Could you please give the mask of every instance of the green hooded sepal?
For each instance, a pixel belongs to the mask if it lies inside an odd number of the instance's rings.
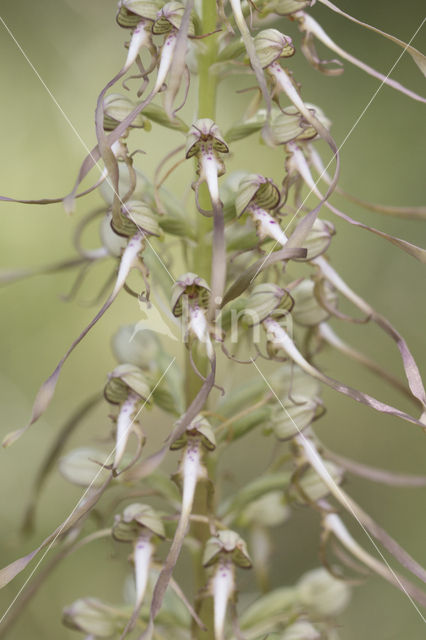
[[[108,376],[108,380],[105,386],[104,393],[106,400],[112,404],[120,404],[126,400],[130,392],[136,393],[146,404],[150,404],[150,398],[151,392],[149,384],[145,374],[139,367],[131,364],[120,364]]]

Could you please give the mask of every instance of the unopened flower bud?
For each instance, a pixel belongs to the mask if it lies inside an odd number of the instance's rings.
[[[176,236],[187,239],[194,239],[194,231],[183,217],[178,217],[174,215],[163,215],[158,219],[158,223],[162,231],[167,234]]]
[[[116,20],[119,26],[126,28],[135,28],[142,18],[154,22],[157,16],[160,7],[160,3],[153,0],[120,0],[118,6],[118,11],[116,16]]]
[[[243,630],[254,627],[263,622],[269,623],[271,619],[280,616],[287,612],[291,612],[297,601],[296,598],[297,593],[295,588],[289,587],[281,587],[270,592],[260,597],[243,612],[240,617],[240,625]],[[271,636],[267,640],[280,640],[280,636]]]
[[[321,632],[313,626],[310,622],[306,621],[297,621],[285,629],[284,633],[280,636],[280,640],[319,640],[323,637]]]
[[[175,130],[180,131],[183,133],[187,133],[189,129],[188,125],[180,118],[174,114],[174,118],[171,120],[168,116],[164,108],[152,102],[143,108],[143,115],[150,120],[165,127]]]
[[[268,8],[275,13],[282,16],[286,15],[290,15],[309,7],[313,4],[315,0],[270,0],[267,4]]]
[[[290,57],[294,55],[295,49],[291,38],[283,34],[276,29],[271,28],[260,31],[255,37],[254,41],[258,58],[263,68],[267,67],[272,63],[277,60],[284,57]]]
[[[113,93],[105,97],[104,102],[104,131],[111,131],[131,113],[136,106],[136,105],[129,97]],[[134,128],[144,128],[148,130],[152,127],[149,122],[140,112],[135,118],[130,126]]]
[[[271,381],[272,385],[282,402],[286,402],[289,399],[296,403],[319,397],[320,393],[320,386],[318,381],[311,376],[307,374],[298,366],[293,363],[285,363],[276,372],[272,374]]]
[[[245,541],[235,531],[229,530],[220,530],[216,537],[212,537],[207,541],[203,557],[203,565],[207,567],[212,565],[219,561],[222,557],[226,558],[230,558],[235,565],[241,568],[251,568],[251,562]]]
[[[319,302],[316,296],[314,281],[310,279],[305,279],[292,290],[292,295],[294,299],[294,307],[292,311],[292,316],[295,322],[304,326],[314,326],[319,324],[328,318],[330,314]],[[325,285],[317,295],[321,293],[327,305],[331,307],[335,307],[337,302],[337,295],[335,289],[329,285]]]
[[[77,599],[73,604],[66,608],[63,613],[63,622],[67,627],[90,635],[95,638],[109,638],[116,635],[123,628],[123,617],[117,617],[117,609],[109,606],[97,599],[93,598]]]
[[[178,30],[181,26],[183,15],[186,7],[180,2],[173,0],[163,6],[161,10],[157,14],[157,16],[153,26],[152,31],[155,35],[166,34],[173,30]],[[192,37],[195,33],[194,24],[192,18],[189,23],[188,34]]]
[[[244,436],[251,431],[269,423],[271,412],[271,406],[265,405],[234,421],[231,426],[221,438],[227,442],[232,442]]]
[[[163,233],[158,220],[150,207],[142,201],[135,200],[131,200],[122,205],[120,218],[118,225],[115,225],[113,220],[111,223],[113,230],[119,235],[128,237],[134,235],[138,230],[143,232],[147,235],[162,236]]]
[[[255,286],[251,292],[245,307],[245,312],[244,316],[246,321],[249,325],[253,325],[258,324],[272,314],[276,317],[278,315],[284,315],[292,309],[294,303],[292,298],[286,290],[273,283],[265,283]]]
[[[305,258],[295,260],[302,261],[309,261],[323,254],[328,248],[332,238],[335,233],[335,227],[331,222],[317,218],[315,221],[313,226],[305,240],[303,242],[303,247],[307,249],[307,254]]]
[[[276,116],[271,125],[272,135],[275,144],[286,144],[292,141],[299,141],[301,142],[313,139],[317,136],[317,131],[294,106],[287,106],[284,111]],[[312,113],[327,129],[331,127],[331,122],[327,118],[319,107],[306,103],[306,106]]]
[[[112,340],[112,346],[113,352],[118,362],[124,364],[126,363],[131,364],[145,371],[155,371],[158,367],[157,358],[162,351],[159,339],[156,333],[148,329],[138,330],[137,325],[126,325],[119,328],[115,333]]]
[[[115,540],[122,542],[134,542],[145,531],[151,535],[155,535],[161,538],[165,537],[164,525],[159,515],[150,505],[138,503],[134,503],[129,505],[124,509],[122,514],[115,517],[115,522],[112,529],[112,534]]]
[[[107,470],[103,469],[101,465],[105,458],[105,453],[94,448],[85,447],[72,450],[59,460],[59,470],[66,480],[76,485],[86,487],[90,486],[97,487],[101,486],[106,480],[109,474]]]
[[[241,513],[238,519],[238,525],[246,527],[247,526],[272,527],[280,525],[288,519],[290,515],[290,510],[283,500],[283,492],[279,491],[273,491],[248,504],[246,508]]]
[[[297,140],[300,141],[309,140],[315,137],[317,133],[313,126],[302,118],[304,117],[298,112],[296,108],[291,106],[286,108],[285,112],[278,115],[273,121],[271,127],[273,139],[276,144],[286,144],[291,141]]]
[[[237,216],[240,216],[247,208],[251,203],[263,209],[271,210],[277,208],[280,202],[280,193],[278,187],[274,184],[272,180],[257,174],[251,174],[242,178],[240,182],[238,191],[235,202]]]
[[[138,367],[128,363],[117,366],[108,376],[108,380],[104,392],[105,397],[107,401],[113,404],[120,404],[126,400],[130,392],[133,392],[146,402],[149,403],[150,392],[150,388],[144,372]]]
[[[310,466],[297,480],[297,485],[303,494],[311,501],[315,502],[325,497],[329,494],[329,490],[325,483],[315,470]],[[342,469],[330,461],[324,461],[324,464],[333,480],[338,484],[342,481],[343,475]],[[298,499],[300,494],[300,491],[297,492]]]
[[[297,434],[311,424],[322,410],[321,404],[318,398],[303,397],[299,395],[297,397],[297,403],[288,398],[274,408],[272,412],[270,425],[276,437],[280,440],[287,440]]]
[[[297,584],[297,590],[298,598],[303,607],[307,609],[309,613],[320,616],[326,617],[339,615],[346,607],[350,599],[351,591],[347,583],[332,576],[326,569],[321,567],[308,572],[301,577]]]

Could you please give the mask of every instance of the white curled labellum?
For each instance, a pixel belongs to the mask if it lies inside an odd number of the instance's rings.
[[[139,256],[144,246],[144,242],[145,234],[142,232],[137,232],[129,241],[124,251],[121,259],[116,281],[114,287],[113,291],[110,297],[111,302],[108,304],[111,304],[123,287],[132,268],[136,266],[139,262]]]
[[[150,567],[154,548],[150,541],[150,533],[145,532],[136,539],[134,544],[133,557],[135,568],[136,599],[135,606],[137,607],[141,605],[143,601],[148,581]]]
[[[133,392],[130,392],[126,400],[121,405],[117,420],[115,454],[113,466],[114,471],[118,468],[126,449],[126,447],[136,415],[138,405],[141,399],[140,396]]]
[[[214,604],[214,624],[215,640],[225,640],[225,625],[228,603],[235,591],[235,570],[231,560],[223,558],[219,563],[214,574],[211,586]]]
[[[199,440],[190,438],[187,445],[181,465],[182,483],[183,488],[182,495],[182,509],[178,529],[186,529],[192,508],[197,482],[202,473],[201,454],[201,445]]]
[[[288,239],[286,235],[279,225],[278,221],[273,218],[269,213],[257,206],[251,205],[249,211],[250,214],[255,223],[258,235],[262,239],[268,237],[273,239],[282,246],[286,244]]]
[[[201,154],[200,165],[200,179],[206,181],[213,205],[219,205],[219,191],[218,176],[221,170],[222,166],[216,157],[212,145],[207,145]]]
[[[127,58],[124,66],[122,72],[127,71],[132,65],[135,61],[139,53],[143,46],[150,44],[151,36],[149,32],[146,28],[149,23],[145,20],[141,20],[138,24],[133,32],[129,45]]]
[[[153,91],[154,94],[160,91],[165,81],[171,66],[176,45],[177,37],[177,33],[173,31],[166,38],[162,47],[161,54],[156,82]]]
[[[207,355],[210,361],[213,359],[214,351],[209,332],[209,328],[205,311],[196,305],[195,307],[189,307],[189,319],[188,328],[189,334],[195,336],[198,341],[205,346]]]

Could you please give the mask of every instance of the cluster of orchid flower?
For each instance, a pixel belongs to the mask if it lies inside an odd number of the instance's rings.
[[[339,635],[335,618],[350,601],[350,574],[365,575],[365,570],[374,571],[421,605],[426,605],[426,593],[365,549],[346,528],[341,512],[347,512],[410,573],[426,582],[426,571],[348,495],[341,485],[346,471],[391,485],[426,486],[425,477],[389,473],[344,459],[322,445],[312,425],[325,413],[320,391],[322,383],[378,411],[426,428],[426,396],[417,365],[404,339],[392,325],[348,286],[325,257],[335,232],[333,223],[317,216],[325,208],[352,225],[374,233],[424,263],[426,250],[353,219],[328,202],[337,185],[340,154],[330,132],[331,123],[319,107],[305,102],[286,60],[296,53],[291,37],[269,26],[285,15],[302,31],[301,50],[311,64],[325,74],[336,75],[343,71],[341,61],[322,61],[315,49],[315,38],[344,59],[415,100],[426,100],[359,61],[337,45],[307,11],[315,3],[308,0],[217,1],[193,1],[120,0],[116,22],[131,33],[125,65],[100,93],[96,110],[97,144],[82,165],[74,190],[63,199],[21,202],[44,204],[61,201],[72,212],[76,199],[98,188],[106,204],[79,222],[75,237],[78,256],[55,267],[81,267],[75,290],[93,263],[107,259],[114,263],[114,281],[107,280],[111,291],[98,313],[71,346],[38,393],[29,425],[7,436],[3,444],[10,445],[49,407],[63,363],[124,289],[148,309],[153,297],[170,323],[179,325],[186,353],[187,381],[154,332],[131,326],[120,327],[112,342],[118,365],[108,376],[103,395],[112,412],[112,455],[89,445],[63,454],[70,434],[100,400],[98,396],[85,402],[59,433],[39,475],[26,518],[27,527],[33,524],[38,497],[47,474],[61,454],[58,467],[65,478],[87,490],[75,510],[41,545],[0,572],[0,585],[8,584],[41,551],[58,545],[57,560],[104,536],[129,545],[133,576],[126,585],[123,605],[113,606],[94,598],[82,598],[64,610],[64,624],[91,639],[124,637],[232,640],[336,640]],[[270,589],[267,566],[272,553],[271,530],[289,519],[295,505],[311,506],[320,516],[322,528],[320,547],[323,566],[307,573],[294,585]],[[198,63],[199,85],[216,84],[234,70],[253,73],[259,86],[243,117],[224,136],[211,116],[215,92],[209,105],[190,126],[177,114],[188,97]],[[215,473],[220,452],[256,429],[284,443],[285,451],[265,473],[228,497],[220,494]],[[413,416],[324,374],[313,361],[326,344],[368,368],[413,402]],[[375,322],[395,343],[401,354],[406,384],[340,338],[328,322],[332,317],[343,322]],[[278,156],[284,148],[284,178],[281,186],[263,174],[233,173],[219,185],[230,146],[238,157],[238,141],[257,132]],[[149,131],[152,122],[182,133],[187,143],[167,152],[152,182],[134,166],[134,153],[128,147],[135,127]],[[194,212],[164,189],[161,168],[175,154],[195,159]],[[164,446],[149,457],[144,449],[150,420],[144,411],[155,404],[174,422]],[[202,577],[192,604],[172,574],[183,548],[194,557]],[[84,524],[94,507],[102,514],[102,496],[112,487],[118,488],[120,507],[114,516],[105,509],[106,528],[84,536]],[[162,262],[164,237],[181,241],[189,272],[174,278]],[[251,368],[254,376],[226,391],[220,385],[216,363],[220,351],[233,368]],[[318,2],[403,47],[425,73],[426,59],[418,50],[344,13],[327,0]],[[251,600],[243,594],[238,606],[238,570],[253,567],[261,595]],[[88,250],[82,244],[83,229],[100,215],[101,248]],[[355,200],[361,205],[383,212],[425,219],[425,208],[393,208]],[[160,465],[173,450],[182,451],[174,484]],[[99,181],[79,194],[79,185],[100,159],[105,166]],[[258,366],[261,357],[278,364],[268,383]],[[315,147],[317,139],[325,140],[334,156],[327,165]],[[135,292],[127,282],[132,269],[140,273],[143,291]],[[338,309],[339,295],[358,309],[355,318]],[[197,246],[211,258],[208,265],[191,257]],[[132,70],[135,74],[123,80],[124,94],[108,92]],[[134,99],[128,96],[131,79],[141,83]],[[308,208],[306,190],[318,200],[314,209]],[[326,170],[333,160],[336,168],[333,177]],[[146,496],[147,502],[134,502],[134,496]],[[31,584],[24,604],[35,590]]]

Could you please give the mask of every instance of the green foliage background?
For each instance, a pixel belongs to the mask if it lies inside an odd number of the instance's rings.
[[[114,22],[115,4],[112,0],[2,0],[0,13],[72,124],[74,132],[5,29],[0,23],[1,149],[0,194],[24,198],[51,197],[68,193],[85,152],[82,141],[91,149],[95,141],[93,118],[97,93],[122,64],[124,35]],[[133,299],[124,295],[74,354],[63,373],[54,402],[45,417],[11,449],[1,452],[1,566],[33,548],[64,519],[82,493],[54,473],[50,479],[38,515],[36,532],[29,538],[20,537],[19,526],[36,470],[55,432],[79,400],[102,387],[106,373],[114,363],[108,344],[116,325],[140,320],[140,309]],[[0,384],[3,434],[26,423],[35,393],[73,338],[93,315],[93,309],[60,298],[72,285],[72,273],[35,277],[1,289]],[[381,89],[342,149],[342,187],[360,197],[388,204],[422,204],[424,200],[424,107],[388,88]],[[423,268],[410,257],[376,237],[328,217],[339,230],[330,252],[334,267],[405,335],[425,374],[425,284]],[[63,562],[7,637],[11,640],[76,637],[60,625],[61,608],[80,596],[91,595],[119,602],[127,569],[126,552],[101,541]],[[326,415],[318,425],[318,435],[334,450],[358,460],[396,470],[426,473],[424,435],[406,423],[377,414],[325,388]],[[1,203],[0,267],[10,269],[53,262],[72,255],[71,235],[79,216],[100,201],[92,196],[79,202],[76,215],[69,219],[60,205],[37,207]],[[341,618],[343,640],[421,640],[425,629],[420,617],[406,597],[378,578],[371,578],[363,588],[355,588],[352,604]],[[310,69],[300,53],[290,63],[308,101],[319,104],[333,121],[333,134],[339,145],[373,95],[379,82],[346,64],[343,76],[329,79]],[[425,563],[425,495],[423,490],[391,489],[349,477],[345,488],[421,562]],[[273,585],[292,583],[303,571],[318,564],[318,521],[315,515],[302,509],[275,537],[277,560],[273,564]],[[386,74],[398,57],[400,49],[318,6],[311,10],[333,39]],[[421,0],[338,1],[340,7],[408,42],[424,15]],[[257,137],[235,144],[228,170],[255,170],[279,179],[283,171],[283,151],[257,147]],[[272,443],[257,434],[231,451],[234,475],[226,486],[229,492],[266,467]],[[401,371],[396,349],[371,326],[342,325],[338,331],[393,371]],[[326,371],[406,409],[404,399],[393,397],[379,379],[330,353],[320,360]],[[351,216],[426,246],[425,223],[395,219],[364,211],[335,198]],[[136,163],[150,177],[161,156],[173,145],[172,135],[155,126],[150,134],[135,132],[130,143],[147,151]],[[238,119],[246,96],[236,95],[234,78],[221,87],[218,123],[222,130]],[[72,442],[84,443],[110,433],[106,407],[101,408],[80,430]],[[424,95],[423,79],[409,57],[404,55],[391,76]],[[108,272],[99,267],[92,272],[78,299],[88,300],[96,293]],[[154,411],[141,421],[158,442],[170,423]],[[14,598],[29,571],[16,578],[0,595],[0,615]],[[179,189],[188,167],[175,174],[168,186]],[[350,522],[353,533],[372,551],[369,542],[356,524]],[[283,28],[299,42],[294,25],[284,21]],[[425,50],[424,28],[413,44]],[[177,353],[175,343],[165,343],[172,353]],[[243,375],[256,374],[243,368]],[[242,584],[252,584],[242,575]]]

